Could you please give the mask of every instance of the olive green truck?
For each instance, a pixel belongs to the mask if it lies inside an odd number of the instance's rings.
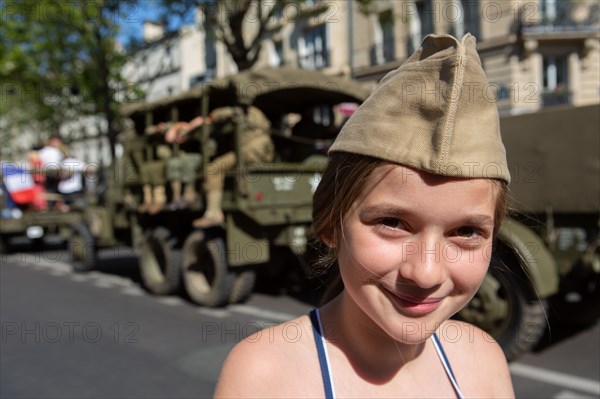
[[[302,140],[289,135],[281,121],[284,114],[301,112],[307,105],[328,107],[345,102],[361,103],[369,94],[356,83],[310,71],[281,68],[245,72],[228,79],[155,103],[129,105],[123,113],[134,121],[136,134],[122,140],[123,156],[113,164],[108,174],[109,184],[104,200],[86,210],[81,221],[73,226],[69,246],[75,269],[82,271],[94,268],[97,250],[125,244],[135,248],[144,285],[154,294],[165,295],[184,290],[191,299],[202,306],[221,306],[242,301],[251,295],[258,270],[277,268],[284,271],[294,265],[304,266],[309,251],[312,194],[319,182],[326,158],[323,154],[328,140]],[[475,298],[456,316],[477,325],[494,336],[511,359],[535,346],[545,332],[549,312],[556,312],[564,322],[591,322],[600,316],[600,257],[599,252],[600,176],[599,107],[595,106],[554,108],[535,113],[500,118],[513,181],[511,185],[514,213],[499,233],[499,242],[493,252],[490,271]],[[249,165],[239,162],[235,171],[227,174],[223,198],[224,226],[203,229],[193,228],[192,221],[202,215],[206,202],[202,192],[202,182],[213,143],[208,127],[195,130],[196,151],[202,158],[196,186],[201,198],[186,210],[166,210],[151,214],[139,212],[142,195],[139,163],[158,161],[156,140],[144,133],[148,127],[163,122],[194,119],[222,106],[244,107],[257,106],[271,119],[271,131],[278,155],[272,163]],[[283,155],[290,146],[309,143],[319,154],[300,162],[288,162]],[[239,111],[235,120],[236,144],[248,123],[244,111]],[[178,145],[171,145],[171,154],[178,155]],[[131,159],[136,152],[141,160]]]

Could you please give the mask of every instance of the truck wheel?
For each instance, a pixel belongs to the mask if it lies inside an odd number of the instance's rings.
[[[203,231],[195,231],[187,238],[183,250],[183,277],[188,296],[196,303],[204,306],[217,307],[228,304],[232,294],[232,288],[235,275],[228,268],[224,240],[219,237],[207,239]]]
[[[594,270],[591,264],[585,265],[581,262],[577,262],[567,274],[562,277],[559,293],[550,298],[549,302],[554,314],[559,316],[562,322],[576,324],[583,326],[595,323],[600,317],[600,274]]]
[[[142,251],[140,259],[140,273],[144,286],[152,293],[156,295],[166,295],[174,293],[180,290],[181,286],[181,250],[175,249],[176,240],[166,228],[161,227],[150,230],[145,237],[142,247]]]
[[[68,249],[73,269],[78,272],[87,272],[95,269],[97,256],[96,250],[95,241],[87,225],[80,222],[73,225],[71,235],[68,242]]]
[[[522,270],[519,262],[513,252],[501,243],[499,253],[492,260],[492,265],[479,290],[466,308],[459,312],[458,318],[476,325],[492,335],[499,343],[509,361],[531,350],[539,341],[543,335],[547,326],[547,320],[545,310],[545,300],[538,299],[528,279]]]
[[[256,272],[253,270],[249,270],[247,271],[243,271],[236,274],[231,293],[231,295],[229,300],[231,304],[241,303],[246,301],[251,295],[253,291],[256,278]]]

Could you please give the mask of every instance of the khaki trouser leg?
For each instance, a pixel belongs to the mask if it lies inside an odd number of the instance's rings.
[[[193,223],[194,227],[200,227],[200,228],[218,225],[224,222],[224,216],[221,205],[223,192],[225,173],[235,167],[237,159],[234,152],[229,152],[217,158],[211,163],[207,165],[207,172],[204,187],[206,193],[207,203],[207,207],[205,213],[200,219],[196,219]]]
[[[217,158],[212,162],[207,165],[205,182],[204,184],[204,188],[207,193],[216,190],[223,190],[225,174],[227,171],[231,170],[235,167],[237,159],[235,152],[229,152]]]
[[[204,214],[201,218],[194,220],[193,225],[195,227],[202,228],[219,225],[224,222],[224,216],[221,205],[223,192],[219,190],[215,190],[207,193],[206,195],[207,199],[207,206],[206,210]]]
[[[184,186],[183,195],[183,199],[186,203],[188,206],[192,206],[196,203],[198,199],[198,195],[196,191],[194,183],[186,183]]]
[[[152,186],[148,184],[144,184],[142,188],[143,192],[143,203],[139,206],[138,211],[143,213],[148,212],[148,211],[152,204]]]
[[[153,200],[152,204],[148,210],[149,213],[154,214],[160,212],[166,204],[166,193],[164,185],[156,185],[153,190]]]
[[[181,181],[177,180],[172,180],[171,182],[172,198],[172,202],[177,202],[181,200],[181,190],[182,186]]]

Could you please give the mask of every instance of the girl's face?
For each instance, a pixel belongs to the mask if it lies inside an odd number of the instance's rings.
[[[487,271],[490,259],[497,189],[491,181],[483,179],[457,179],[431,175],[390,163],[382,163],[371,173],[363,190],[343,219],[341,230],[335,238],[341,275],[345,285],[344,295],[354,304],[377,326],[392,338],[405,343],[423,342],[446,320],[465,306],[477,291]]]

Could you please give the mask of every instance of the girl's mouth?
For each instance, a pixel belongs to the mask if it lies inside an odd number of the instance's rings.
[[[398,310],[402,313],[411,316],[420,316],[425,315],[434,311],[441,305],[443,298],[439,297],[435,297],[419,298],[403,294],[395,293],[383,287],[384,292]]]

